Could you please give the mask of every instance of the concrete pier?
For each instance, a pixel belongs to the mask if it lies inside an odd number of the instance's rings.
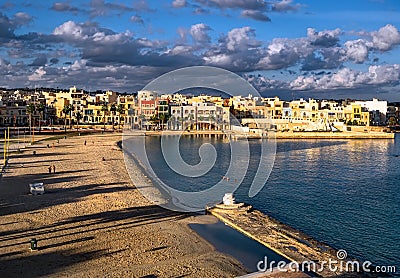
[[[219,206],[211,208],[207,208],[207,212],[215,216],[223,222],[251,238],[257,241],[291,261],[296,262],[300,265],[305,262],[315,262],[315,267],[317,274],[323,277],[331,277],[339,275],[346,275],[346,277],[363,277],[352,271],[348,272],[344,271],[340,271],[340,263],[346,266],[346,260],[354,260],[350,258],[346,258],[342,261],[338,259],[337,250],[325,244],[314,239],[309,236],[278,221],[250,207],[247,209],[224,209]],[[338,261],[338,270],[333,271],[326,265],[322,267],[321,263],[331,261]]]

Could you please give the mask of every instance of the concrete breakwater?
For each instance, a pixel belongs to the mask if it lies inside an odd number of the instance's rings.
[[[351,274],[351,277],[362,277],[362,275],[358,276],[352,269],[346,268],[346,261],[351,259],[344,257],[343,260],[338,259],[340,256],[337,250],[325,244],[314,239],[309,236],[270,217],[260,212],[249,207],[247,209],[242,207],[238,209],[225,209],[218,207],[208,208],[207,212],[215,216],[223,222],[253,239],[259,242],[277,253],[293,262],[297,262],[301,266],[305,264],[306,268],[309,262],[315,263],[315,266],[311,266],[310,270],[323,277],[331,277],[339,275],[347,275]],[[332,262],[336,261],[337,270],[333,270],[327,266],[330,261]],[[343,269],[340,265],[345,266]],[[276,263],[273,267],[277,267]],[[263,267],[270,267],[268,265]]]

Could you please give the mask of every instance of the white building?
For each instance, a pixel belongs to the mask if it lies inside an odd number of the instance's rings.
[[[169,124],[169,128],[173,130],[183,130],[187,129],[204,130],[219,130],[223,128],[224,123],[225,121],[226,126],[229,122],[229,112],[228,114],[224,111],[223,107],[217,106],[213,103],[204,102],[193,102],[192,105],[172,105],[170,109],[170,113],[171,117]]]
[[[355,101],[354,103],[361,106],[362,107],[367,109],[370,113],[370,120],[372,123],[372,125],[381,125],[386,123],[387,105],[387,101],[381,101],[373,97],[372,101]]]

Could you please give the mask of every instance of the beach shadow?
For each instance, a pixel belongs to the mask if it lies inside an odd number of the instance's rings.
[[[0,277],[33,277],[49,275],[55,273],[62,274],[62,270],[75,264],[81,264],[86,261],[88,261],[102,257],[109,258],[114,253],[122,252],[125,250],[118,250],[111,252],[102,249],[104,238],[97,235],[102,234],[107,234],[112,232],[118,234],[118,231],[129,231],[135,227],[167,221],[175,222],[190,216],[193,214],[188,214],[170,211],[155,205],[148,205],[150,206],[134,207],[113,211],[108,211],[73,217],[67,219],[63,221],[34,228],[29,228],[5,231],[0,233],[0,251],[3,255],[0,258],[0,265],[5,266],[0,269]],[[30,238],[36,238],[38,242],[38,251],[32,252],[27,251]],[[167,246],[159,246],[145,251],[148,252],[156,252],[169,247]],[[82,252],[80,248],[88,243],[93,252]],[[50,242],[50,244],[41,246],[41,242]]]
[[[50,239],[61,238],[85,234],[86,235],[101,230],[103,231],[119,229],[124,229],[167,221],[177,221],[192,216],[192,213],[183,213],[167,210],[155,205],[140,207],[133,207],[126,209],[112,211],[108,211],[97,213],[73,217],[53,224],[45,225],[36,228],[12,230],[4,231],[0,232],[0,249],[12,246],[26,244],[20,240],[33,237],[39,239]]]
[[[0,216],[2,216],[30,211],[32,213],[37,210],[57,205],[78,202],[84,197],[93,196],[99,194],[118,192],[132,190],[137,190],[133,187],[129,186],[131,184],[127,182],[116,182],[104,184],[91,184],[73,187],[61,188],[54,186],[58,183],[65,182],[71,182],[80,179],[85,178],[85,175],[61,177],[56,177],[57,174],[45,174],[41,175],[32,175],[31,180],[33,181],[43,182],[45,186],[45,194],[34,196],[29,193],[29,184],[22,183],[27,180],[24,178],[19,178],[23,181],[18,184],[12,182],[18,182],[18,178],[13,180],[11,178],[3,182],[3,179],[0,183]],[[15,195],[18,195],[18,201],[16,204]],[[69,171],[72,172],[77,173],[80,171]]]
[[[92,240],[96,237],[93,236],[89,236],[89,237],[78,238],[78,239],[68,241],[60,242],[57,243],[44,246],[41,246],[37,249],[41,251],[44,250],[61,246],[64,246],[69,245],[75,243],[79,243]]]
[[[19,154],[14,157],[19,158],[37,158],[46,157],[57,156],[61,156],[65,155],[65,153],[55,152],[45,152],[43,153],[39,151],[36,151],[36,154],[33,154],[33,151],[29,150],[30,151],[24,151],[24,153],[23,154]],[[78,154],[80,153],[75,153]]]
[[[39,164],[54,163],[56,161],[58,162],[71,160],[72,159],[58,158],[57,159],[49,160],[45,160],[31,161],[27,161],[22,163],[23,165],[24,163],[25,167],[30,167],[30,164]],[[21,165],[21,163],[20,163],[12,162],[12,161],[7,165],[9,165],[8,168],[17,167]]]
[[[98,258],[104,255],[106,251],[102,250],[87,252],[78,252],[71,250],[68,252],[56,252],[58,251],[44,253],[40,251],[32,252],[27,255],[18,257],[17,259],[13,257],[9,258],[0,258],[2,266],[0,269],[0,277],[36,277],[45,276],[58,273],[72,265],[82,262]],[[63,274],[67,276],[67,273]]]

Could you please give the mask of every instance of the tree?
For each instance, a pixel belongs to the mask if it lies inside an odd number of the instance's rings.
[[[204,118],[203,116],[199,116],[198,119],[200,122],[199,127],[200,125],[199,129],[202,129],[200,128],[204,127],[204,122],[203,124]]]
[[[101,106],[101,110],[103,113],[103,128],[105,132],[105,120],[106,112],[108,112],[108,107],[107,103],[103,103],[102,108]]]
[[[212,124],[214,121],[214,130],[215,128],[215,119],[214,115],[210,115],[209,118],[209,126],[210,124],[209,128],[211,131]]]
[[[29,127],[31,133],[32,125],[32,114],[34,113],[35,109],[35,105],[33,103],[29,103],[26,108],[26,112],[29,116]]]
[[[167,119],[168,121],[168,118],[166,114],[159,114],[159,117],[158,117],[161,122],[161,128],[163,131],[164,127],[164,123]]]
[[[77,111],[75,115],[77,122],[77,131],[79,131],[79,123],[83,116],[81,112],[79,111]]]
[[[43,119],[43,113],[45,109],[45,105],[43,103],[39,103],[36,107],[36,109],[39,113],[40,118],[39,119],[39,133],[41,130],[41,122]]]
[[[120,130],[121,126],[120,128],[121,125],[121,117],[124,118],[125,111],[124,106],[123,104],[119,104],[117,107],[116,111],[117,111],[119,117],[118,120],[118,124]]]
[[[388,124],[391,126],[395,126],[397,123],[396,118],[392,116],[389,118]]]
[[[68,105],[64,105],[62,112],[64,113],[64,130],[66,133],[66,119],[68,113],[69,115],[72,111],[72,107],[73,108],[71,104],[66,104]],[[71,123],[71,119],[70,117],[70,121]]]
[[[143,122],[146,118],[144,114],[140,114],[139,116],[140,122],[140,128],[141,130],[143,126]]]
[[[112,128],[114,131],[114,117],[115,113],[117,110],[117,108],[115,104],[113,104],[115,103],[111,104],[110,109],[112,121]]]
[[[194,116],[192,113],[189,113],[188,117],[189,123],[189,129],[191,129],[193,124]]]

